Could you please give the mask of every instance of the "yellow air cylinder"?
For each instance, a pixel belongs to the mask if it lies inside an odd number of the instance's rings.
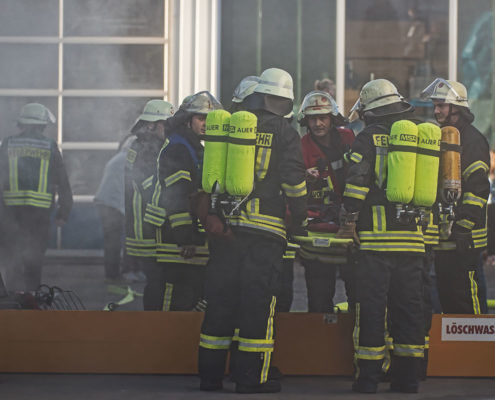
[[[246,196],[250,194],[253,188],[254,182],[255,153],[256,147],[257,116],[247,111],[240,111],[233,114],[230,119],[230,128],[227,159],[226,178],[226,189],[229,194],[235,196]]]
[[[230,113],[224,110],[220,109],[209,112],[206,119],[205,146],[204,153],[202,177],[202,188],[208,193],[225,193],[225,179],[227,159],[229,127],[230,117]]]
[[[442,138],[440,162],[440,179],[439,186],[441,199],[448,204],[453,204],[461,197],[461,173],[460,150],[460,134],[457,128],[450,126],[446,126],[441,129],[442,134]]]
[[[431,123],[423,123],[418,125],[418,143],[415,180],[413,202],[414,205],[425,207],[430,207],[434,204],[437,195],[438,177],[440,158],[441,131],[439,127]]]
[[[417,125],[410,121],[406,120],[401,120],[395,122],[392,126],[389,140],[388,159],[388,173],[386,194],[387,198],[390,202],[406,204],[412,201],[414,190],[417,151],[418,129]]]

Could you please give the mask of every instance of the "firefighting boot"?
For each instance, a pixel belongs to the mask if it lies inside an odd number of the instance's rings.
[[[269,380],[263,383],[255,385],[249,385],[241,384],[237,383],[235,390],[238,393],[275,393],[281,391],[281,385],[279,381],[275,380]]]

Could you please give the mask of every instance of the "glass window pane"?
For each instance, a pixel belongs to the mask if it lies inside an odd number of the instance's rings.
[[[95,194],[101,179],[104,167],[116,151],[100,150],[64,150],[63,155],[64,161],[74,195],[93,195]]]
[[[163,89],[163,46],[157,45],[64,45],[64,89]]]
[[[303,96],[313,88],[314,80],[329,77],[335,80],[335,0],[312,0],[311,3],[298,0],[273,0],[253,1],[234,0],[222,3],[221,59],[221,73],[222,79],[221,98],[226,106],[230,103],[233,90],[244,76],[260,74],[263,69],[276,66],[287,70],[293,77],[296,104],[300,102]],[[301,41],[301,53],[297,51],[298,37]],[[308,8],[306,4],[312,4]]]
[[[0,13],[0,36],[58,36],[58,23],[59,15],[58,10],[59,0],[1,0]]]
[[[2,121],[2,127],[0,130],[0,140],[6,137],[14,135],[19,132],[16,122],[22,107],[26,104],[36,102],[44,105],[58,118],[57,98],[53,97],[0,97],[0,121]],[[44,135],[55,140],[57,139],[57,124],[48,124],[44,132]]]
[[[80,142],[89,141],[119,141],[126,136],[129,132],[136,119],[140,114],[149,98],[103,98],[64,98],[63,142],[76,141]]]
[[[256,68],[257,62],[257,50],[256,46],[257,40],[257,9],[256,5],[258,2],[239,0],[233,0],[226,2],[222,2],[221,48],[221,100],[224,105],[230,104],[233,91],[243,77],[257,74]]]
[[[58,85],[58,46],[50,44],[0,44],[0,88],[51,89],[56,89]]]
[[[475,0],[468,2],[459,2],[458,39],[458,78],[467,88],[470,108],[475,116],[474,125],[489,138],[491,144],[493,142],[493,93],[495,89],[495,84],[492,80],[494,64],[493,57],[493,36],[494,10],[492,0]]]
[[[98,0],[65,0],[64,7],[65,22],[64,20],[64,31],[66,36],[154,36],[163,37],[164,33],[164,0],[108,0],[104,1]]]
[[[430,104],[419,101],[420,91],[437,76],[448,76],[448,0],[429,1],[423,0],[408,2],[401,0],[376,0],[374,1],[358,1],[346,2],[346,77],[345,112],[347,112],[357,99],[362,85],[371,79],[384,78],[391,80],[398,88],[402,95],[409,99],[417,108],[417,112],[421,117],[430,115]]]
[[[324,78],[328,78],[335,82],[336,78],[335,47],[336,37],[335,25],[336,26],[336,0],[311,0],[311,7],[303,7],[302,12],[302,78],[301,87],[302,91],[301,98],[310,91],[314,89],[315,80],[320,80]]]

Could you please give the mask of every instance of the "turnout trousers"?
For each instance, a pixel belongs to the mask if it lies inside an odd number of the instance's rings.
[[[198,302],[203,296],[204,272],[205,267],[192,264],[180,263],[169,263],[157,262],[153,259],[147,258],[143,258],[142,265],[147,278],[147,282],[144,289],[143,300],[143,306],[145,311],[192,311]]]
[[[479,297],[478,267],[480,251],[475,249],[464,253],[460,253],[456,251],[435,251],[435,267],[439,297],[443,312],[449,314],[481,314],[481,309]]]
[[[271,358],[274,346],[274,317],[277,291],[284,247],[282,242],[255,233],[237,232],[232,240],[219,239],[210,241],[210,258],[206,268],[205,296],[207,306],[200,337],[199,358],[199,374],[202,379],[217,381],[223,379],[228,351],[233,340],[238,342],[235,358],[231,362],[230,369],[232,377],[237,383],[247,385],[257,385],[267,381]]]
[[[355,354],[356,375],[354,384],[366,389],[375,389],[381,377],[382,366],[386,355],[385,333],[387,319],[389,323],[388,328],[393,341],[392,372],[391,380],[393,385],[407,390],[417,388],[423,355],[425,340],[425,318],[423,312],[423,282],[424,254],[412,255],[401,253],[363,251],[359,252],[359,262],[355,268],[356,288],[356,317],[353,335]]]
[[[4,231],[6,235],[5,240],[7,256],[7,268],[6,285],[9,291],[36,291],[41,283],[43,258],[47,248],[49,236],[50,220],[50,210],[46,209],[28,206],[12,206],[6,207],[6,216],[2,222],[5,226]]]

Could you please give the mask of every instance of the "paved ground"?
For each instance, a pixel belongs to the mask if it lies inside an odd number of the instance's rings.
[[[278,394],[240,395],[233,394],[233,383],[226,383],[224,392],[214,393],[198,392],[198,378],[193,376],[125,375],[79,375],[57,374],[0,374],[0,400],[10,400],[107,399],[111,400],[186,399],[304,399],[315,398],[361,399],[367,396],[350,391],[350,377],[285,377],[283,383],[283,392]],[[70,290],[77,294],[88,310],[102,310],[110,302],[117,303],[126,296],[133,301],[116,308],[124,310],[142,310],[141,294],[144,287],[144,283],[105,282],[101,259],[98,254],[90,257],[49,257],[44,267],[43,282],[50,286],[58,286],[65,290]],[[379,393],[369,398],[378,399],[495,399],[495,379],[471,379],[429,378],[422,386],[419,394],[399,394],[390,392],[387,384],[383,383]],[[294,301],[292,309],[298,311],[306,311],[306,292],[303,269],[297,263],[294,270]],[[486,267],[486,272],[490,298],[495,298],[495,266]],[[343,301],[345,297],[342,281],[338,281],[335,302]]]
[[[367,398],[374,399],[405,399],[409,400],[424,399],[466,400],[475,399],[482,400],[495,399],[495,379],[461,379],[431,378],[423,383],[418,394],[401,394],[390,392],[387,384],[383,384],[376,395],[366,395],[354,393],[350,390],[350,377],[284,377],[282,393],[273,394],[240,395],[233,393],[234,387],[233,383],[226,383],[223,392],[206,393],[198,391],[198,378],[194,376],[118,375],[90,375],[2,374],[0,378],[0,397],[6,400],[80,400],[151,400],[162,399],[193,400],[264,399],[316,399],[323,398],[354,400]]]

